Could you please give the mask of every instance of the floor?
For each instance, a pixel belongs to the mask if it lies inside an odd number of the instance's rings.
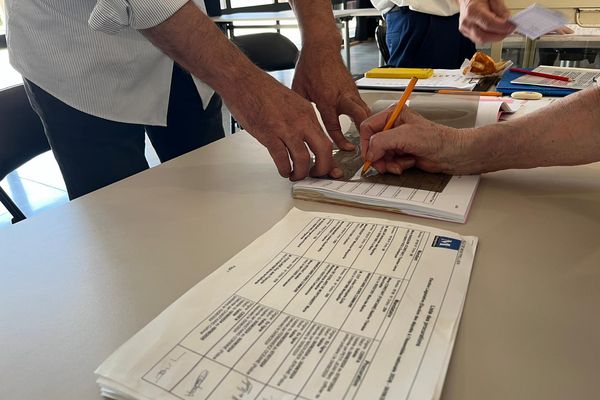
[[[37,157],[7,176],[0,185],[28,217],[34,216],[44,211],[67,203],[68,199],[64,182],[52,153],[48,152]],[[374,41],[359,43],[353,44],[351,48],[352,58],[352,74],[359,74],[378,65],[378,50]],[[6,49],[0,49],[0,89],[19,83],[21,79],[20,75],[10,67],[8,60],[8,53]],[[284,84],[290,87],[293,76],[293,70],[272,73],[274,77]],[[11,226],[11,216],[5,208],[0,204],[0,229]],[[147,139],[146,156],[151,166],[159,165],[159,159]],[[229,111],[224,110],[223,122],[225,131],[229,133]],[[300,38],[292,37],[293,42]]]

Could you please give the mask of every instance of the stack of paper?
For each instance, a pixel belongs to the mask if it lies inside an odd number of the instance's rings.
[[[281,222],[185,294],[108,358],[96,371],[102,394],[115,399],[192,399],[252,399],[263,400],[304,399],[334,400],[353,399],[438,399],[441,393],[467,291],[477,239],[427,227],[386,220],[292,210]]]
[[[387,175],[369,174],[365,177],[360,174],[363,163],[358,150],[354,152],[336,152],[334,156],[336,162],[344,171],[344,178],[335,180],[310,178],[294,183],[292,193],[295,198],[402,213],[417,216],[461,223],[466,221],[480,179],[479,175],[457,176],[427,173],[413,168],[406,171],[401,175]],[[481,126],[498,121],[501,114],[515,112],[521,106],[522,101],[486,97],[442,95],[428,96],[423,95],[414,97],[409,101],[409,106],[431,120],[458,128]],[[377,101],[373,107],[374,113],[392,105],[393,101]],[[358,144],[358,132],[354,129],[347,133],[348,140]]]

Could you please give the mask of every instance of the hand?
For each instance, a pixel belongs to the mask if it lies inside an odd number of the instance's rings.
[[[360,97],[355,83],[342,62],[338,46],[328,48],[324,46],[305,44],[296,66],[296,70],[292,86],[293,90],[316,104],[329,135],[340,149],[347,150],[354,150],[354,145],[347,140],[342,133],[339,121],[339,115],[345,114],[351,117],[357,127],[370,115],[370,110]]]
[[[481,43],[497,41],[501,40],[514,31],[515,26],[508,21],[510,13],[502,0],[459,0],[460,10],[459,29],[462,34],[476,43]]]
[[[573,34],[574,32],[574,30],[573,30],[567,26],[563,26],[559,28],[558,28],[551,32],[550,33],[562,35],[567,34]]]
[[[329,175],[334,178],[340,178],[343,173],[340,169],[335,167],[332,155],[332,144],[323,131],[312,106],[309,102],[297,94],[283,86],[266,74],[260,72],[259,76],[244,81],[253,86],[236,92],[234,96],[223,97],[229,109],[242,126],[262,144],[267,148],[276,165],[280,175],[294,181],[303,179],[309,175],[314,176]],[[306,145],[315,155],[315,162],[311,169],[311,157]],[[293,170],[290,164],[290,158],[293,163]]]
[[[405,107],[396,122],[395,127],[386,132],[380,132],[392,112],[392,108],[377,114],[366,120],[360,127],[361,144],[363,149],[363,157],[372,162],[372,166],[382,173],[388,172],[400,175],[405,170],[414,166],[429,172],[442,172],[456,174],[474,172],[474,156],[467,151],[468,130],[460,130],[433,123]]]

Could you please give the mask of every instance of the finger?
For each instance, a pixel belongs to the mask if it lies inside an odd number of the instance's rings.
[[[366,156],[366,159],[372,162],[379,160],[389,151],[402,151],[406,146],[406,141],[407,135],[402,135],[397,128],[396,129],[385,132],[378,133],[372,136],[369,145],[369,149]]]
[[[478,26],[471,25],[467,28],[463,27],[459,28],[459,31],[465,36],[469,38],[476,43],[485,43],[489,42],[500,41],[504,39],[508,34],[500,33],[502,34],[487,31]]]
[[[386,170],[387,172],[399,175],[403,173],[406,170],[413,167],[416,163],[415,158],[408,156],[403,156],[386,163]]]
[[[319,125],[317,123],[313,133],[306,136],[306,141],[310,149],[315,155],[315,163],[310,170],[310,176],[323,176],[331,173],[335,166],[332,155],[333,146],[331,141],[327,139],[321,130]]]
[[[266,146],[277,168],[279,173],[281,177],[287,178],[290,176],[292,169],[290,163],[289,155],[285,145],[280,140],[276,139],[273,142]]]
[[[377,133],[382,131],[384,127],[387,120],[393,111],[393,109],[389,108],[372,116],[363,121],[363,122],[360,126],[360,138],[361,156],[364,160],[368,151],[370,138]]]
[[[483,32],[488,32],[494,34],[509,34],[515,27],[504,18],[499,17],[490,11],[486,10],[480,10],[479,14],[475,16],[472,20],[475,25]]]
[[[393,160],[387,161],[381,159],[371,164],[379,173],[391,173],[399,175],[400,174],[407,169],[414,167],[416,163],[416,159],[408,155],[403,155]]]
[[[293,139],[285,143],[288,150],[293,163],[293,168],[288,178],[292,181],[296,181],[301,180],[307,177],[309,173],[311,159],[310,154],[305,145],[303,141],[297,139]]]
[[[335,110],[335,109],[331,107],[323,108],[318,107],[325,127],[329,135],[340,149],[345,150],[352,150],[356,147],[347,139],[346,139],[342,133],[338,115]]]
[[[364,120],[368,118],[371,112],[369,108],[359,96],[351,96],[353,97],[346,96],[341,99],[338,108],[339,113],[347,115],[352,119],[356,126],[360,126]]]

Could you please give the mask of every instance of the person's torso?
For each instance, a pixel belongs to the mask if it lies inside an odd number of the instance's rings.
[[[10,62],[21,74],[60,100],[81,111],[104,118],[121,122],[138,123],[150,125],[166,125],[166,119],[173,62],[135,29],[125,29],[113,35],[92,30],[87,23],[97,0],[7,0],[7,36]],[[205,105],[213,92],[206,86],[198,85]]]
[[[380,11],[385,14],[391,11],[393,7],[397,6],[400,7],[408,7],[412,10],[428,14],[443,16],[450,16],[459,12],[458,2],[454,0],[380,0],[371,0],[372,4]]]

